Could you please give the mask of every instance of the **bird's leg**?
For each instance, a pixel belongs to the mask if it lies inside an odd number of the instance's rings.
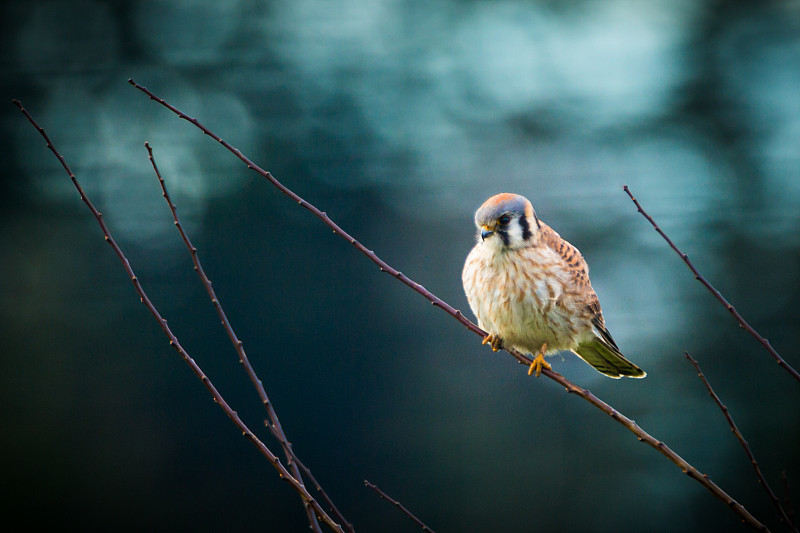
[[[550,364],[546,362],[544,358],[544,354],[547,348],[547,344],[545,342],[540,349],[537,355],[532,362],[529,369],[528,374],[529,376],[535,372],[536,377],[539,377],[543,368],[550,370],[552,368]]]
[[[501,338],[493,333],[491,333],[484,337],[482,344],[484,345],[489,343],[493,351],[498,351],[503,348],[503,343]]]

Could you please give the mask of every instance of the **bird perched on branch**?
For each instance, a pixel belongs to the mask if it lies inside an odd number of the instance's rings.
[[[588,266],[578,250],[537,217],[530,202],[522,195],[503,193],[490,198],[476,211],[477,243],[467,257],[462,274],[462,280],[468,300],[481,328],[488,332],[482,343],[490,343],[494,352],[506,346],[536,356],[529,371],[539,376],[542,368],[552,368],[543,358],[562,350],[572,351],[601,373],[612,378],[629,377],[640,378],[646,375],[644,371],[624,357],[605,326],[599,302],[588,277]]]

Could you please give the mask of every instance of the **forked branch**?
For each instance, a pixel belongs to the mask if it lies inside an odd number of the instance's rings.
[[[280,477],[288,482],[321,519],[327,525],[334,531],[343,532],[342,528],[321,508],[319,504],[308,492],[301,482],[296,479],[284,466],[279,459],[248,427],[226,401],[200,367],[180,344],[178,340],[145,292],[139,280],[126,257],[112,236],[103,219],[103,215],[95,207],[88,197],[64,158],[58,151],[43,128],[38,124],[18,100],[13,100],[14,103],[45,140],[48,148],[57,158],[79,193],[81,199],[94,216],[102,231],[105,239],[110,245],[122,263],[142,302],[154,317],[169,340],[170,345],[174,348],[195,374],[199,378],[214,400],[248,440],[252,442],[261,454],[265,456],[278,472]]]
[[[309,480],[314,486],[320,497],[330,509],[333,514],[347,532],[354,533],[353,525],[346,519],[329,496],[323,489],[311,471],[295,454],[291,443],[287,443],[287,448],[292,457],[291,462],[296,465],[302,470]],[[267,420],[265,420],[265,426],[278,438],[275,434],[276,430],[274,426]]]
[[[172,201],[163,178],[157,165],[150,144],[145,141],[145,146],[150,161],[160,185],[162,191],[162,195],[167,203],[176,226],[185,245],[190,253],[194,268],[206,290],[225,330],[239,357],[239,363],[243,366],[257,393],[267,413],[271,430],[283,449],[287,460],[287,464],[294,478],[302,484],[303,480],[298,467],[294,460],[295,456],[284,433],[276,412],[264,389],[263,384],[256,374],[246,354],[242,341],[237,337],[217,296],[210,280],[205,273],[199,258],[197,249],[191,242],[180,221],[176,206]],[[314,511],[306,501],[304,505],[311,529],[316,532],[321,531]],[[350,524],[341,516],[337,516],[337,520],[349,531],[346,525]],[[327,495],[321,487],[317,484],[318,489],[327,499]]]
[[[303,199],[245,156],[241,152],[212,132],[196,119],[189,116],[130,79],[129,83],[144,93],[150,98],[192,124],[224,147],[244,163],[247,167],[266,179],[284,194],[312,213],[331,229],[333,233],[343,238],[378,266],[380,270],[394,277],[463,324],[467,329],[484,338],[487,333],[470,321],[460,312],[420,285],[389,265],[331,220],[328,215]],[[767,527],[750,514],[746,509],[712,481],[707,475],[700,472],[662,442],[641,429],[635,422],[595,396],[588,390],[577,386],[558,373],[545,369],[541,373],[563,386],[567,392],[577,395],[590,403],[635,434],[639,441],[648,444],[675,464],[686,474],[706,488],[713,495],[722,501],[746,523],[761,531],[768,531]],[[529,357],[512,350],[507,351],[528,368],[532,361]]]

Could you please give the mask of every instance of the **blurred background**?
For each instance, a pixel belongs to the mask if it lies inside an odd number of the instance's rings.
[[[473,212],[488,196],[505,191],[527,195],[540,216],[584,253],[610,329],[625,354],[649,373],[645,380],[608,380],[571,354],[552,358],[554,369],[600,396],[674,449],[776,531],[783,527],[738,443],[682,352],[694,354],[744,433],[774,490],[782,495],[781,470],[800,488],[800,387],[718,304],[639,214],[621,189],[625,183],[704,274],[796,369],[800,361],[800,2],[578,0],[500,1],[41,1],[6,0],[0,8],[3,193],[0,197],[0,300],[3,515],[33,531],[55,525],[86,530],[307,531],[300,500],[218,408],[151,318],[62,168],[10,99],[20,99],[51,137],[104,217],[149,295],[182,343],[244,420],[276,452],[280,450],[262,426],[264,412],[194,272],[142,146],[149,140],[184,224],[297,452],[358,531],[416,531],[414,524],[362,485],[370,479],[438,531],[736,531],[743,528],[726,506],[607,416],[546,379],[535,380],[506,353],[493,353],[461,325],[378,268],[205,135],[125,83],[132,78],[212,129],[333,219],[383,259],[471,317],[459,276],[474,239]]]

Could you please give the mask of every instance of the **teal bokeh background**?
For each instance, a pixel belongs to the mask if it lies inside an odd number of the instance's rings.
[[[724,505],[612,420],[547,380],[533,380],[507,355],[493,354],[458,323],[388,276],[215,143],[125,83],[134,78],[232,143],[395,267],[467,313],[459,272],[473,240],[472,212],[490,195],[507,190],[528,196],[543,219],[584,252],[610,329],[626,355],[649,372],[646,380],[608,380],[571,355],[552,359],[555,369],[617,407],[715,481],[774,530],[782,529],[743,452],[682,353],[692,352],[735,417],[774,489],[782,494],[781,470],[800,486],[800,386],[718,305],[634,208],[621,189],[625,183],[705,275],[794,367],[798,368],[800,269],[800,2],[470,1],[119,2],[11,0],[1,6],[2,194],[0,198],[0,318],[3,420],[0,454],[7,490],[0,507],[9,520],[37,529],[54,525],[85,530],[307,531],[298,498],[233,426],[169,346],[54,157],[10,100],[20,99],[50,135],[101,212],[150,296],[183,344],[250,427],[277,451],[262,424],[264,413],[194,273],[152,172],[143,143],[149,140],[186,228],[297,452],[359,531],[415,531],[413,524],[362,486],[364,478],[374,482],[439,531],[727,531],[742,527]]]

